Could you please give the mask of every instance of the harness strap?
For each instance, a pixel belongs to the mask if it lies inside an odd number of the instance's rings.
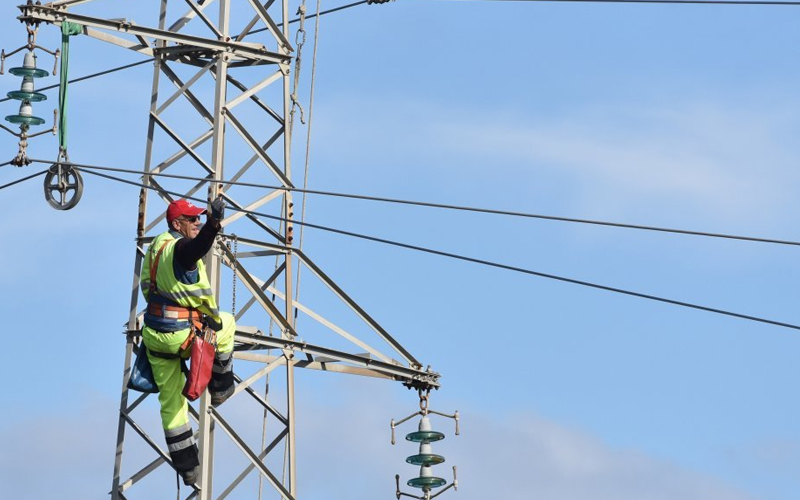
[[[191,321],[198,329],[202,330],[202,313],[193,314],[197,310],[177,305],[175,306],[164,305],[163,307],[157,304],[152,303],[148,303],[148,313],[165,318],[183,320],[183,319]],[[163,242],[150,266],[150,281],[149,296],[151,297],[158,293],[156,277],[161,255],[170,240]]]
[[[173,354],[155,351],[146,348],[146,346],[143,346],[147,351],[152,356],[164,359],[176,359],[180,360],[181,371],[185,374],[189,374],[189,369],[186,364],[186,360],[178,353]],[[181,345],[181,349],[182,351],[185,345],[191,345],[191,341],[189,341],[194,339],[194,335],[192,333],[182,347]]]
[[[180,358],[180,354],[176,353],[175,354],[169,353],[160,352],[151,350],[152,349],[147,349],[148,352],[155,357],[166,359],[176,359]]]
[[[179,306],[150,302],[147,309],[149,314],[159,317],[167,319],[190,321],[193,320],[201,320],[204,315],[195,309]]]

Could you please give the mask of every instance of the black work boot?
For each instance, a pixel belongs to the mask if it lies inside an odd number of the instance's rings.
[[[220,392],[210,392],[211,400],[211,404],[216,407],[228,400],[233,393],[235,389],[233,386],[230,386],[228,390]]]
[[[225,402],[234,392],[234,380],[232,368],[233,362],[232,353],[217,353],[214,360],[211,379],[208,386],[211,398],[211,405],[218,406]]]
[[[183,471],[179,471],[185,485],[190,486],[196,484],[199,478],[199,466],[197,466],[192,469]]]

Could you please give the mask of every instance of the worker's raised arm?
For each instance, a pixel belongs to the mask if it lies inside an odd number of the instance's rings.
[[[225,201],[220,197],[211,203],[212,211],[208,214],[206,224],[202,227],[197,236],[191,240],[187,238],[182,238],[177,241],[175,247],[175,259],[180,266],[189,271],[196,269],[197,261],[204,257],[212,247],[216,236],[219,232],[221,228],[221,221],[224,217]]]

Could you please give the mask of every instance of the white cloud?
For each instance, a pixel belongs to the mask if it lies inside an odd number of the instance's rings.
[[[723,110],[687,103],[680,109],[640,111],[636,109],[610,109],[585,111],[546,122],[539,120],[507,120],[484,116],[466,123],[460,120],[437,122],[435,135],[453,146],[479,153],[495,155],[499,160],[514,159],[528,167],[534,162],[538,168],[564,170],[583,177],[583,183],[599,183],[598,190],[618,186],[639,196],[668,194],[700,202],[736,206],[742,198],[753,194],[753,183],[764,173],[765,161],[777,161],[781,159],[776,152],[788,149],[763,133],[765,129],[778,128],[781,124],[772,113],[754,114]]]
[[[595,437],[528,413],[500,421],[481,416],[474,420],[465,420],[464,440],[471,439],[472,443],[460,445],[454,454],[459,462],[459,469],[464,490],[471,489],[470,497],[500,497],[508,499],[525,499],[532,498],[570,500],[590,498],[597,500],[641,500],[694,499],[745,500],[753,497],[715,478],[682,468],[669,462],[651,457],[639,450],[614,449]],[[487,478],[504,478],[495,484]]]
[[[440,477],[451,480],[451,465],[457,465],[460,489],[451,498],[484,498],[562,500],[695,500],[751,500],[755,498],[718,478],[684,468],[668,461],[650,456],[643,450],[616,449],[596,437],[530,413],[511,415],[492,415],[476,410],[462,411],[461,436],[454,437],[452,420],[433,416],[433,427],[446,433],[447,439],[434,444],[434,452],[444,455],[448,461],[434,469]],[[416,418],[398,428],[396,446],[389,445],[389,419],[402,417],[414,408],[397,411],[397,404],[386,393],[370,391],[365,383],[359,395],[345,398],[332,405],[316,403],[304,405],[298,436],[305,490],[313,498],[324,492],[347,491],[350,498],[365,499],[391,495],[394,474],[400,473],[402,484],[416,475],[417,469],[404,462],[405,457],[417,453],[415,445],[404,440],[403,436],[414,429]],[[361,491],[352,488],[356,476]],[[435,408],[446,412],[453,409]]]
[[[445,432],[448,438],[434,445],[434,451],[444,455],[448,462],[435,468],[436,473],[450,481],[452,464],[458,465],[459,489],[451,498],[475,498],[592,500],[753,500],[752,496],[717,479],[647,455],[644,451],[616,449],[590,435],[529,413],[503,417],[470,411],[462,412],[462,435],[454,438],[452,421],[433,416],[434,427]],[[393,400],[375,384],[362,386],[362,394],[334,402],[299,402],[298,441],[300,498],[316,498],[325,493],[357,499],[389,497],[394,493],[394,473],[400,473],[403,483],[415,475],[416,468],[404,463],[404,456],[416,453],[416,447],[402,438],[415,427],[416,419],[398,428],[397,446],[389,445],[389,419],[406,416]],[[113,464],[113,445],[116,433],[114,402],[106,398],[73,408],[61,409],[57,420],[47,415],[39,419],[0,423],[0,439],[4,443],[0,455],[0,482],[4,496],[35,499],[47,495],[53,484],[58,484],[62,499],[99,498],[108,492]],[[130,430],[122,464],[147,463],[149,453],[132,446],[141,440]],[[147,481],[138,487],[151,492],[165,490],[174,495],[174,476],[163,470],[159,485]],[[154,400],[138,410],[137,420],[147,423],[150,428],[158,419]],[[216,460],[222,469],[228,462],[242,458],[237,450],[229,449],[236,456]],[[222,412],[230,420],[237,419],[235,406]],[[243,490],[230,498],[249,498]],[[222,447],[227,438],[221,433],[217,445]],[[246,432],[256,432],[261,426],[255,424]],[[153,438],[161,445],[161,437],[154,431]]]
[[[753,500],[752,496],[717,479],[647,455],[644,451],[615,449],[596,437],[529,413],[508,416],[490,415],[471,410],[462,413],[462,436],[453,437],[453,421],[433,416],[434,428],[444,431],[448,438],[434,445],[434,451],[444,455],[448,462],[434,469],[441,477],[451,480],[451,465],[458,465],[459,489],[451,498],[484,498],[562,500]],[[317,498],[324,493],[336,497],[346,495],[354,500],[393,496],[395,473],[400,473],[403,483],[415,475],[416,468],[405,463],[403,457],[416,453],[415,445],[402,438],[415,427],[416,418],[398,428],[397,446],[389,445],[389,418],[403,418],[411,408],[398,410],[398,403],[373,380],[366,383],[349,381],[343,389],[348,396],[330,401],[305,399],[298,402],[298,453],[300,498]],[[116,433],[116,414],[113,401],[106,397],[72,408],[61,408],[57,420],[46,414],[39,419],[0,422],[0,482],[5,497],[36,498],[47,495],[54,484],[58,484],[62,499],[99,498],[108,492],[113,464],[113,445]],[[141,440],[129,429],[123,464],[146,464],[151,453],[135,447]],[[158,432],[156,403],[154,399],[137,410],[137,419],[151,429],[157,444],[164,445]],[[261,432],[257,413],[244,415],[234,404],[221,412],[229,422],[245,416],[253,425],[244,430],[246,434]],[[174,477],[162,466],[159,483],[146,482],[136,488],[174,493]],[[232,456],[216,459],[220,469],[243,459],[238,450],[227,447]],[[228,437],[220,432],[216,445],[223,450]],[[230,498],[249,498],[245,491],[238,492]],[[353,386],[359,388],[360,394],[352,393]]]
[[[634,105],[627,103],[573,109],[546,116],[533,116],[518,110],[490,110],[455,107],[421,101],[387,99],[367,103],[362,95],[356,107],[366,111],[355,117],[347,111],[356,105],[347,98],[337,100],[335,105],[320,112],[326,141],[357,143],[363,150],[357,159],[372,164],[377,157],[417,161],[426,156],[425,172],[449,168],[457,178],[483,179],[488,175],[514,180],[515,185],[538,185],[546,179],[557,189],[568,193],[580,210],[591,206],[625,214],[644,206],[668,206],[683,213],[700,211],[721,221],[732,217],[763,221],[786,213],[799,179],[794,169],[800,155],[788,133],[796,124],[784,109],[745,102],[676,102],[667,107],[660,103]]]

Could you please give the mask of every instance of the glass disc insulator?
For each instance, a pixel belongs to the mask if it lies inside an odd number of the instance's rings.
[[[35,68],[15,67],[8,70],[13,75],[22,77],[26,76],[30,76],[34,78],[40,78],[44,77],[49,76],[49,72],[41,69]]]
[[[433,442],[441,440],[445,437],[443,433],[435,431],[417,431],[408,434],[405,438],[409,441],[416,442]]]
[[[45,120],[41,118],[33,116],[13,115],[9,115],[4,118],[11,123],[17,124],[38,125],[44,124]]]
[[[411,479],[406,484],[411,487],[427,489],[436,488],[440,487],[446,484],[446,480],[442,478],[434,477],[419,477]]]
[[[46,95],[38,92],[12,91],[7,93],[7,95],[9,98],[21,101],[38,102],[43,101],[47,99]]]
[[[421,466],[426,466],[437,465],[445,462],[445,458],[443,456],[435,454],[416,454],[418,455],[413,455],[406,458],[406,462],[410,464]]]

